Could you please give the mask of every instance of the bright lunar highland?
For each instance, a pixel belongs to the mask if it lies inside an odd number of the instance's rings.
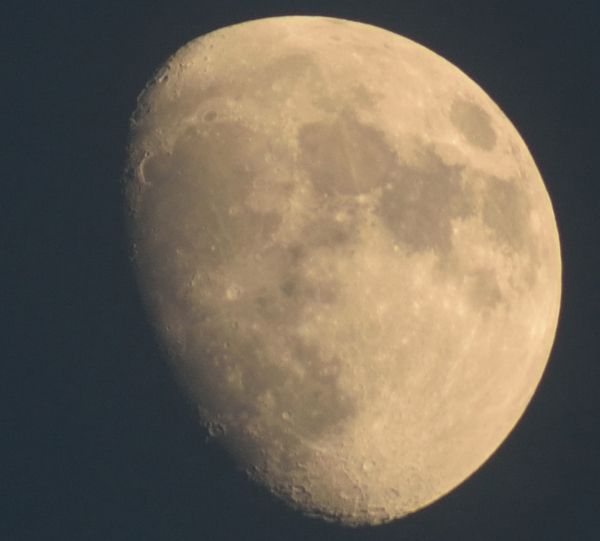
[[[548,359],[556,329],[561,293],[561,264],[559,240],[551,202],[534,161],[516,129],[484,91],[452,64],[415,42],[374,26],[332,18],[295,16],[257,20],[221,29],[190,42],[167,61],[142,93],[133,117],[125,186],[133,257],[143,298],[177,375],[204,423],[251,477],[303,512],[349,525],[378,524],[414,512],[448,493],[481,466],[514,427],[535,391]]]

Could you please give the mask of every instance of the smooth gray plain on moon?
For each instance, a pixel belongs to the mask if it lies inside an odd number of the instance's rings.
[[[382,29],[356,22],[320,17],[283,17],[252,21],[222,29],[190,42],[170,59],[142,93],[133,119],[126,187],[133,255],[144,300],[181,382],[196,405],[201,419],[251,476],[301,511],[349,525],[378,524],[416,511],[450,491],[482,465],[516,425],[542,376],[555,334],[561,295],[560,245],[550,200],[532,157],[517,131],[491,99],[459,69],[420,45]]]

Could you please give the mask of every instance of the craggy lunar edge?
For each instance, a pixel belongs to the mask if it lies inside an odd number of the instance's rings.
[[[382,523],[418,510],[444,495],[472,474],[495,450],[519,420],[543,373],[555,335],[561,295],[561,264],[558,234],[550,199],[528,149],[509,120],[475,83],[444,59],[412,41],[371,25],[324,17],[283,17],[252,21],[218,30],[189,43],[168,60],[141,94],[133,120],[125,187],[133,256],[144,301],[183,386],[197,406],[201,419],[251,476],[303,512],[350,525]]]

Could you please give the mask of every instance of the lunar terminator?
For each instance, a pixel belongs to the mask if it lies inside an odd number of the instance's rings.
[[[550,199],[529,151],[513,125],[484,91],[455,66],[413,41],[374,26],[326,17],[277,17],[230,26],[194,40],[169,59],[141,95],[133,117],[126,193],[134,260],[144,301],[182,384],[203,421],[248,474],[301,511],[348,525],[379,524],[418,510],[452,490],[485,462],[517,423],[541,378],[554,338],[561,296],[560,244]]]

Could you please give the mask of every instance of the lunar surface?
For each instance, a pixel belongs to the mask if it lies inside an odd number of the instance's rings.
[[[538,385],[552,346],[560,304],[561,266],[559,239],[550,199],[531,155],[513,125],[482,89],[451,63],[418,44],[386,30],[351,21],[318,17],[284,17],[257,20],[221,29],[190,42],[165,63],[140,96],[132,124],[125,186],[133,256],[143,298],[179,379],[207,427],[251,477],[303,512],[348,525],[377,524],[414,512],[451,491],[484,463],[517,423]]]

